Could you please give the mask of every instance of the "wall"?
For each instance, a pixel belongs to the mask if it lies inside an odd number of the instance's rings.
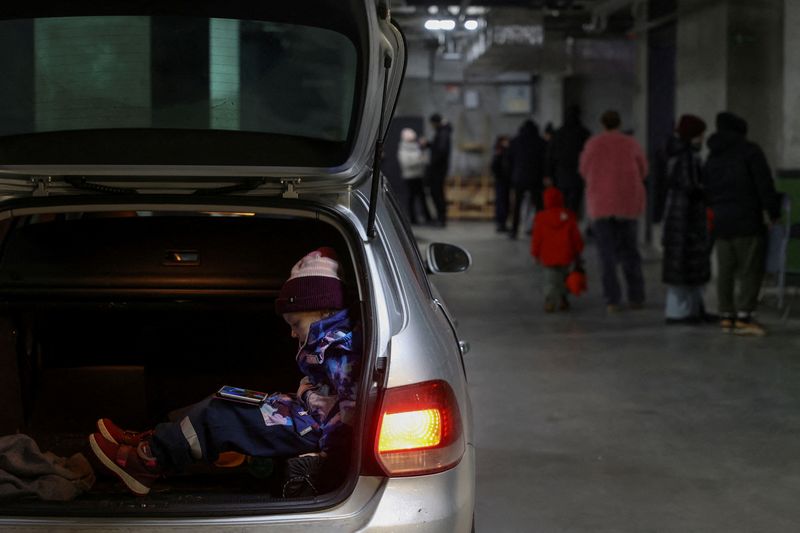
[[[727,25],[728,9],[725,2],[711,4],[697,0],[680,0],[678,24],[676,70],[676,115],[690,113],[702,117],[712,130],[716,114],[727,107]]]
[[[728,15],[728,108],[746,119],[749,124],[748,137],[761,145],[772,167],[777,164],[781,150],[783,113],[780,103],[783,96],[783,30],[782,17],[784,0],[729,0]]]
[[[454,129],[451,174],[478,175],[487,171],[494,139],[501,134],[514,135],[523,121],[529,117],[537,122],[542,130],[549,121],[556,127],[560,126],[565,106],[577,102],[584,110],[584,122],[593,131],[600,131],[599,115],[608,108],[619,109],[628,128],[633,126],[632,104],[635,81],[634,57],[635,49],[632,43],[605,39],[596,42],[587,40],[575,46],[575,62],[562,65],[559,72],[544,72],[534,76],[535,72],[499,72],[482,69],[471,69],[461,61],[443,60],[435,56],[435,50],[418,41],[409,43],[409,63],[396,111],[396,116],[422,116],[427,118],[432,112],[439,112],[452,123]],[[532,112],[528,114],[508,114],[500,112],[500,90],[504,84],[532,84]],[[476,91],[480,105],[475,109],[467,109],[464,104],[465,91]],[[483,153],[465,151],[461,147],[484,145]],[[430,137],[433,133],[426,121],[426,136]],[[566,80],[564,73],[568,71],[575,73]]]
[[[677,69],[677,114],[694,113],[706,120],[712,132],[716,114],[725,109],[740,115],[749,122],[749,137],[762,146],[772,166],[782,163],[784,139],[783,122],[787,112],[776,102],[783,102],[784,49],[782,20],[785,2],[789,5],[793,0],[681,0],[679,7]]]
[[[784,89],[782,99],[782,113],[784,121],[782,129],[782,152],[778,166],[778,168],[800,170],[800,34],[797,30],[800,25],[800,3],[795,0],[785,0],[783,59],[784,81]]]

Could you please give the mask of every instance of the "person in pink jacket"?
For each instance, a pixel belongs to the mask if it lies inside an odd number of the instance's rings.
[[[644,282],[637,242],[637,220],[645,211],[645,193],[644,180],[649,169],[642,149],[634,138],[619,131],[621,121],[618,112],[610,110],[605,112],[600,119],[606,131],[592,137],[586,144],[580,158],[579,170],[586,184],[586,199],[587,213],[591,219],[601,263],[603,292],[608,311],[614,312],[619,310],[622,297],[620,285],[617,274],[617,266],[621,265],[627,288],[627,298],[631,308],[637,309],[642,307],[645,299]]]

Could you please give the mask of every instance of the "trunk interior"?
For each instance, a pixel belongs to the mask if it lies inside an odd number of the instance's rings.
[[[323,245],[337,249],[348,288],[357,286],[345,237],[330,225],[308,219],[144,213],[88,213],[17,218],[5,223],[0,273],[0,436],[22,433],[34,438],[40,449],[64,458],[80,452],[92,463],[97,479],[92,489],[66,505],[92,510],[94,514],[130,506],[133,498],[124,486],[96,465],[87,440],[99,418],[106,416],[125,429],[144,430],[164,421],[180,419],[182,409],[205,398],[226,384],[268,392],[294,393],[302,376],[295,361],[298,340],[290,338],[288,326],[274,310],[274,301],[293,264],[307,252]],[[249,458],[239,466],[222,467],[201,462],[157,482],[146,499],[163,509],[173,506],[190,513],[194,503],[285,502],[286,458]],[[16,499],[6,512],[47,507],[36,499]],[[348,479],[329,480],[331,487],[343,486]],[[306,492],[297,496],[299,502],[315,495]],[[357,311],[358,294],[349,297]]]

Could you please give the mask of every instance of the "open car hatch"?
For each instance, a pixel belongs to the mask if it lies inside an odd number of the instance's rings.
[[[149,2],[75,0],[61,5],[35,0],[24,4],[0,6],[0,43],[17,52],[0,57],[0,66],[5,74],[0,84],[0,196],[4,199],[41,194],[88,192],[258,192],[271,194],[309,190],[345,190],[370,177],[377,144],[385,132],[397,98],[405,64],[405,46],[399,30],[391,23],[388,8],[372,0],[319,0],[312,8],[279,2],[212,1],[199,3],[173,0]]]

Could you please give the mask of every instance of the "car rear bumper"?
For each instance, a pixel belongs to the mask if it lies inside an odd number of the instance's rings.
[[[70,532],[86,531],[167,533],[176,531],[258,533],[321,532],[402,532],[406,531],[456,533],[470,531],[473,517],[475,486],[475,466],[474,447],[467,445],[464,456],[457,466],[447,471],[432,475],[389,479],[370,477],[360,478],[354,491],[348,499],[336,507],[317,512],[286,515],[227,518],[164,519],[102,518],[71,519],[48,518],[0,518],[0,531],[16,533],[26,531]]]

